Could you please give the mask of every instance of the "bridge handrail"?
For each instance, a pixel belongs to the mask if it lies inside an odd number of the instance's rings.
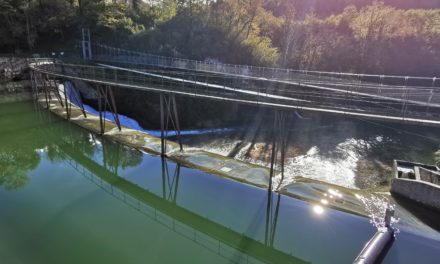
[[[190,62],[196,65],[210,65],[228,67],[236,69],[256,69],[263,73],[272,72],[300,73],[303,74],[325,75],[338,77],[354,77],[358,78],[362,77],[366,77],[382,79],[387,79],[422,80],[433,81],[433,87],[439,78],[438,77],[414,76],[392,75],[368,74],[360,73],[340,72],[322,71],[308,70],[304,70],[284,68],[270,67],[266,67],[247,65],[234,64],[220,63],[214,63],[196,60],[165,56],[142,52],[138,51],[134,51],[113,47],[107,45],[99,44],[94,44],[95,48],[97,47],[115,51],[119,52],[113,55],[125,55],[119,53],[124,52],[128,53],[127,56],[132,56],[137,55],[157,58],[161,58],[166,60],[186,62]],[[103,55],[98,52],[94,54]]]
[[[186,73],[186,78],[173,76],[173,71],[167,72],[163,70],[158,74],[143,70],[136,70],[108,65],[99,66],[70,64],[65,64],[58,62],[40,60],[30,65],[32,69],[41,73],[64,79],[75,79],[102,85],[107,85],[133,89],[170,93],[174,94],[255,105],[261,105],[271,107],[349,115],[367,118],[377,118],[384,120],[404,121],[429,124],[440,124],[439,104],[437,98],[435,102],[425,101],[417,101],[420,96],[427,96],[426,92],[421,94],[411,92],[407,89],[387,92],[387,97],[379,95],[360,93],[350,87],[345,87],[346,91],[329,88],[303,85],[295,87],[283,86],[271,86],[264,82],[256,83],[246,78],[230,78],[228,83],[223,83],[224,79],[220,77],[213,78],[204,76],[191,76],[192,72]]]

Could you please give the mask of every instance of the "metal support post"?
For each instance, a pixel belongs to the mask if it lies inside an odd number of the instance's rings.
[[[112,90],[112,88],[108,86],[104,86],[104,88],[101,86],[97,86],[98,99],[98,103],[100,118],[100,122],[101,134],[104,134],[105,130],[105,114],[107,107],[108,106],[111,113],[119,130],[120,132],[122,128],[120,122],[119,115],[118,115],[115,101]],[[104,115],[103,117],[103,113],[104,111]]]
[[[100,134],[103,135],[105,131],[105,118],[103,118],[103,113],[102,115],[103,110],[102,108],[103,106],[101,90],[101,88],[98,84],[97,89],[98,104],[98,108],[100,123]]]
[[[48,90],[46,81],[44,80],[42,74],[40,74],[40,79],[43,85],[44,95],[45,93],[46,108],[49,109],[49,103]]]
[[[160,95],[160,113],[161,131],[161,155],[162,157],[165,156],[166,150],[164,130],[165,130],[164,121],[165,123],[164,112],[164,100],[162,92]]]
[[[431,90],[430,91],[426,106],[426,114],[428,115],[431,102],[434,95],[434,90],[436,89],[435,85],[437,78],[438,77],[433,77]]]
[[[77,100],[78,103],[80,107],[83,114],[84,118],[87,118],[87,115],[85,110],[84,105],[81,99],[81,96],[77,96],[79,95],[79,90],[75,85],[73,82],[69,82],[71,83],[71,88],[74,89],[75,89],[76,93],[73,93],[73,94]]]
[[[270,190],[268,190],[267,206],[266,215],[265,237],[265,245],[269,247],[273,247],[276,232],[278,216],[279,214],[280,201],[281,195],[278,193],[273,192]],[[274,205],[273,203],[274,199],[273,195],[277,195],[276,200],[275,210],[273,210]]]
[[[286,114],[285,110],[274,110],[274,119],[272,135],[272,147],[271,158],[270,171],[269,186],[269,190],[272,190],[272,181],[275,174],[275,170],[278,159],[278,152],[280,155],[279,162],[280,162],[279,166],[281,171],[281,177],[278,189],[284,178],[284,168],[285,156],[287,144],[286,119]]]
[[[66,115],[67,120],[70,120],[70,113],[68,101],[71,101],[69,100],[68,99],[68,95],[66,85],[64,85],[64,97],[65,101]]]
[[[64,104],[62,99],[61,96],[60,91],[57,87],[57,89],[55,89],[54,94],[55,92],[55,96],[62,107],[64,108]]]
[[[163,195],[162,193],[163,198],[175,204],[177,200],[177,195],[179,182],[180,172],[180,164],[176,163],[175,166],[176,166],[173,175],[170,175],[170,174],[166,157],[162,157],[162,187]]]
[[[92,58],[92,52],[91,43],[90,30],[88,29],[83,28],[82,31],[82,43],[83,59],[86,60],[91,60]]]
[[[181,140],[180,126],[177,108],[177,104],[175,99],[175,95],[171,94],[166,96],[166,95],[160,92],[160,109],[161,131],[161,156],[166,156],[166,139],[168,132],[169,124],[171,123],[173,127],[172,128],[176,133],[176,137],[178,141],[180,151],[183,151],[183,146]]]
[[[112,88],[109,86],[106,87],[106,88],[108,92],[110,99],[110,107],[114,117],[116,123],[119,130],[120,132],[121,130],[121,126],[117,109],[115,101],[113,94]]]
[[[32,69],[30,72],[30,76],[31,84],[33,95],[34,100],[38,100],[38,88],[35,78],[35,73]]]

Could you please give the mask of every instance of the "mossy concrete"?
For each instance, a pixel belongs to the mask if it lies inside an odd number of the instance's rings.
[[[268,168],[244,162],[212,153],[203,150],[184,147],[184,151],[180,153],[179,146],[176,142],[167,140],[167,146],[166,157],[183,165],[194,168],[216,175],[229,178],[252,185],[264,188],[269,188],[269,178],[270,172]],[[105,126],[105,130],[102,136],[109,139],[151,154],[157,155],[161,155],[161,139],[150,135],[143,132],[122,126],[121,132],[118,128],[116,124],[106,119]],[[92,132],[97,134],[101,133],[99,117],[87,112],[87,118],[84,117],[80,108],[72,105],[70,117],[71,122]],[[49,110],[63,119],[67,119],[66,111],[54,96],[49,102]],[[41,106],[46,107],[46,103],[44,98],[39,98],[39,102]]]

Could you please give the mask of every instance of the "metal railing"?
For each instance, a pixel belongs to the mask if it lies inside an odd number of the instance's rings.
[[[365,84],[360,88],[353,85],[339,86],[335,89],[336,83],[329,84],[325,87],[314,84],[299,85],[290,83],[274,82],[262,79],[236,75],[221,75],[214,73],[165,69],[154,69],[148,68],[140,69],[124,68],[116,66],[106,65],[99,66],[53,63],[46,61],[38,61],[32,65],[34,70],[47,74],[64,78],[80,79],[94,83],[116,86],[123,88],[162,92],[198,97],[273,107],[342,114],[387,120],[404,121],[420,123],[440,124],[440,98],[431,95],[426,88],[420,87],[382,86],[383,94],[369,94],[367,89],[378,89],[374,86],[370,88],[369,84]],[[422,102],[418,99],[430,96],[430,103]]]
[[[93,44],[94,54],[94,60],[101,61],[165,67],[180,69],[236,75],[251,77],[285,81],[304,81],[333,82],[337,81],[346,83],[347,82],[358,84],[372,83],[382,85],[395,85],[404,87],[409,86],[417,86],[432,88],[440,88],[440,80],[436,77],[428,77],[406,76],[369,74],[342,72],[316,71],[290,69],[284,68],[260,67],[261,66],[241,65],[228,64],[212,61],[201,61],[156,55],[148,53],[117,48],[101,44]]]

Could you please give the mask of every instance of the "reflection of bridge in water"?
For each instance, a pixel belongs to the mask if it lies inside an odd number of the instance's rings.
[[[119,165],[115,164],[109,168],[76,151],[74,146],[64,141],[60,147],[64,160],[78,172],[102,189],[116,198],[157,222],[177,233],[234,263],[308,263],[274,248],[274,243],[279,203],[279,194],[268,193],[266,217],[266,232],[265,241],[259,241],[226,227],[221,224],[193,212],[178,205],[177,200],[180,171],[180,165],[176,164],[173,171],[166,159],[162,157],[162,197],[139,186],[115,174]],[[107,143],[103,142],[102,147]]]

